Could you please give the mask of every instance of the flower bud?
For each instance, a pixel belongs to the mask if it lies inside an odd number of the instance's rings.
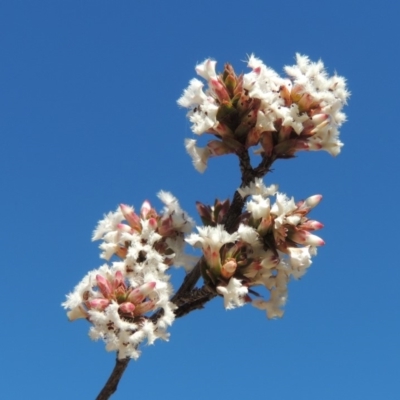
[[[314,220],[308,220],[300,225],[299,224],[299,228],[302,229],[311,231],[316,230],[322,229],[324,226],[323,224],[318,221]]]
[[[121,271],[117,271],[115,274],[113,285],[114,289],[119,288],[121,285],[124,289],[126,288],[124,280],[124,278]]]
[[[134,313],[136,315],[141,315],[154,309],[155,307],[155,301],[151,300],[152,301],[147,301],[139,304],[139,305],[136,306]]]
[[[128,296],[127,300],[131,302],[136,304],[139,303],[144,300],[145,297],[153,291],[156,285],[156,282],[149,282],[140,286],[132,291]]]
[[[218,98],[219,101],[221,102],[230,100],[230,96],[225,87],[218,79],[210,79],[209,84],[212,89]]]
[[[130,226],[123,223],[121,223],[117,225],[118,232],[119,231],[123,233],[132,233],[133,231],[131,227]]]
[[[237,263],[235,259],[231,258],[232,259],[228,259],[222,267],[221,271],[221,275],[226,279],[227,279],[231,278],[234,274],[236,270],[237,266]]]
[[[290,235],[288,235],[289,239],[290,239],[296,243],[306,245],[317,246],[321,246],[325,244],[325,242],[319,237],[315,235],[311,234],[307,231],[303,230],[298,230],[296,231]]]
[[[322,199],[323,196],[321,195],[314,195],[307,198],[304,203],[306,207],[311,208],[309,209],[313,208],[319,204]]]
[[[141,211],[140,212],[143,219],[146,219],[146,217],[151,210],[151,206],[149,202],[147,200],[145,201],[144,201],[141,207]]]
[[[325,120],[329,119],[329,115],[324,113],[322,113],[314,115],[311,119],[314,124],[314,125],[318,125],[325,121]]]
[[[141,231],[141,227],[140,220],[139,216],[135,213],[133,208],[124,204],[120,204],[120,208],[125,218],[129,224],[133,229],[137,231]]]
[[[119,311],[124,314],[132,314],[136,308],[134,304],[130,302],[123,302],[119,307]]]
[[[96,275],[97,286],[99,287],[100,291],[105,298],[110,298],[112,294],[113,289],[109,281],[101,275],[97,274],[99,275]]]
[[[97,299],[92,299],[85,302],[87,303],[85,303],[89,309],[94,309],[100,311],[101,311],[105,310],[110,303],[110,300],[102,298],[95,298]]]

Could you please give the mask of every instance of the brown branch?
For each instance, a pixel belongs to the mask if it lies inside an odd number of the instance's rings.
[[[117,389],[120,380],[130,360],[131,359],[127,358],[122,360],[117,359],[113,370],[110,376],[105,385],[99,394],[96,398],[96,400],[108,400],[111,396]]]

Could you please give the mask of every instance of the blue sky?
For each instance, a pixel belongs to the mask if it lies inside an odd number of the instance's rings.
[[[6,399],[94,399],[113,367],[115,354],[105,352],[103,344],[89,341],[86,322],[69,323],[60,304],[86,272],[101,265],[97,244],[90,241],[93,228],[102,215],[123,202],[139,207],[146,198],[160,209],[156,194],[161,188],[177,195],[183,208],[195,217],[195,201],[209,202],[232,195],[240,179],[234,156],[212,160],[203,176],[195,171],[183,147],[183,139],[192,136],[185,112],[175,104],[194,73],[194,64],[212,56],[220,64],[231,62],[237,70],[244,70],[246,55],[254,53],[279,72],[293,62],[296,51],[324,61],[329,71],[345,76],[352,94],[347,108],[348,122],[340,129],[344,150],[336,159],[325,153],[301,153],[297,159],[277,162],[265,182],[279,183],[281,190],[298,199],[320,192],[325,199],[311,214],[326,225],[321,235],[327,243],[302,281],[291,283],[284,319],[269,321],[262,312],[249,306],[229,312],[223,309],[221,299],[216,299],[204,309],[175,322],[171,330],[171,341],[144,348],[142,357],[130,365],[114,398],[240,399],[244,397],[317,400],[399,398],[400,348],[398,237],[399,155],[400,142],[397,130],[399,87],[398,17],[400,8],[395,2],[323,2],[211,1],[196,2],[171,0],[167,2],[99,1],[17,1],[0,3],[0,132],[2,139],[0,157],[2,277],[2,393]],[[177,270],[172,281],[177,288],[183,273]]]

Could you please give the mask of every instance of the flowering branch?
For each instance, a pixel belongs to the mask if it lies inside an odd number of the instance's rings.
[[[323,240],[313,232],[323,227],[322,223],[308,218],[308,214],[323,198],[319,194],[297,202],[280,192],[277,185],[265,186],[262,178],[270,171],[275,160],[293,158],[299,150],[324,150],[333,155],[339,154],[342,146],[338,129],[345,120],[345,114],[341,111],[349,95],[343,78],[336,75],[329,78],[321,61],[313,63],[305,56],[297,55],[297,65],[284,68],[289,77],[283,78],[252,55],[248,62],[251,72],[237,76],[231,64],[226,64],[221,75],[215,72],[216,61],[208,59],[196,67],[196,71],[208,84],[204,91],[204,82],[193,78],[177,103],[189,109],[188,115],[195,135],[211,134],[213,138],[204,148],[198,147],[195,139],[186,139],[185,146],[197,171],[204,172],[211,157],[232,154],[238,156],[242,182],[231,200],[215,200],[213,207],[197,202],[196,207],[203,224],[193,234],[194,222],[170,193],[160,191],[159,196],[165,208],[159,213],[146,200],[137,215],[132,207],[122,204],[113,212],[107,214],[94,231],[93,240],[100,240],[101,258],[114,261],[88,273],[69,295],[63,304],[71,321],[82,318],[91,324],[89,335],[93,340],[103,339],[108,351],[118,352],[115,367],[97,399],[106,400],[114,393],[130,359],[139,357],[141,343],[151,344],[157,339],[168,340],[167,328],[174,320],[204,307],[207,302],[218,296],[223,297],[225,309],[232,309],[249,303],[266,312],[268,318],[281,318],[288,294],[288,281],[305,275]],[[169,273],[171,266],[183,266],[187,273],[179,289],[173,296]],[[195,257],[185,253],[186,244],[201,249],[202,256]],[[251,165],[249,151],[252,147],[261,160],[255,168]],[[268,294],[267,300],[253,289],[260,285]],[[205,281],[202,287],[195,287],[201,277]]]

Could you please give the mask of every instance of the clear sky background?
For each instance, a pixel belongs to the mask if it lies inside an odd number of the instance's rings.
[[[240,180],[236,159],[232,155],[212,160],[203,176],[194,171],[182,141],[192,135],[184,110],[175,103],[194,74],[194,65],[208,57],[216,58],[219,68],[230,61],[238,71],[245,70],[246,55],[253,53],[281,73],[284,65],[293,64],[296,51],[324,61],[329,71],[345,76],[352,94],[347,109],[348,120],[340,131],[345,147],[337,159],[324,152],[301,153],[297,159],[276,162],[274,172],[266,177],[266,183],[279,183],[281,190],[298,199],[321,192],[325,199],[310,215],[326,224],[320,235],[327,241],[304,278],[289,285],[289,298],[283,320],[267,320],[264,313],[250,306],[226,312],[219,297],[203,309],[175,322],[171,329],[171,340],[143,348],[142,358],[130,364],[114,399],[225,399],[338,400],[398,399],[400,371],[399,208],[399,43],[398,20],[400,5],[387,1],[228,1],[17,1],[0,3],[0,158],[1,218],[0,247],[2,251],[0,397],[6,399],[94,399],[114,366],[115,353],[106,353],[103,343],[93,343],[87,336],[89,326],[84,320],[69,323],[60,304],[85,273],[102,264],[96,243],[90,241],[92,231],[101,216],[123,202],[139,207],[146,198],[160,209],[156,194],[160,189],[171,191],[195,219],[195,201],[209,202],[232,195]],[[184,273],[180,270],[172,278],[176,289]]]

